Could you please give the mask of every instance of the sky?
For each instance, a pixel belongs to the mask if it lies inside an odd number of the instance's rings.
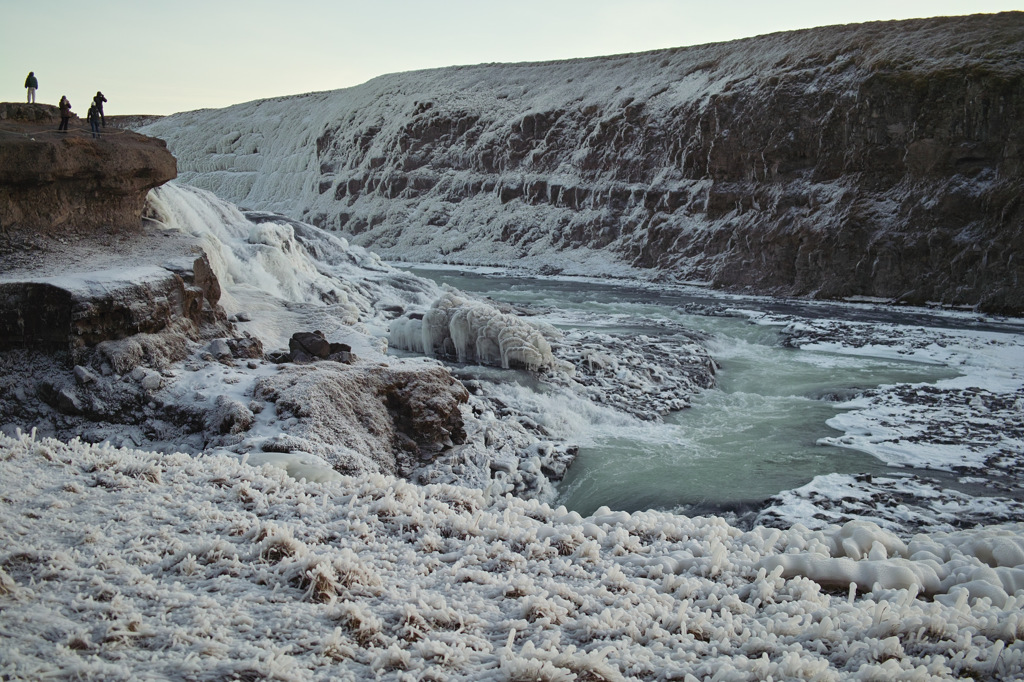
[[[65,94],[81,116],[99,89],[107,96],[106,114],[166,114],[202,108],[218,108],[264,98],[349,87],[383,74],[454,65],[551,60],[635,52],[731,40],[780,31],[868,21],[1024,10],[1024,0],[861,0],[847,4],[820,0],[520,0],[500,3],[483,0],[93,0],[0,0],[0,101],[25,101],[24,79],[31,70],[39,80],[38,102],[55,104]]]

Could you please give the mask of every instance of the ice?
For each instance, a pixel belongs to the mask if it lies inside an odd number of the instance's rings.
[[[649,511],[630,514],[603,508],[587,518],[540,502],[447,485],[420,486],[377,474],[297,480],[272,463],[257,466],[227,454],[171,455],[31,437],[0,437],[0,628],[4,630],[3,671],[14,679],[238,677],[296,679],[496,679],[540,675],[545,679],[940,679],[952,678],[1017,679],[1024,673],[1024,523],[903,538],[863,521],[814,531],[803,528],[738,530],[721,519]]]
[[[542,502],[536,482],[553,460],[552,445],[535,434],[578,435],[601,421],[638,430],[649,427],[624,411],[592,404],[566,380],[542,396],[516,384],[482,390],[465,409],[469,442],[442,454],[422,485],[371,471],[342,476],[287,433],[300,418],[273,414],[255,388],[296,377],[284,390],[308,398],[300,379],[327,369],[232,366],[192,359],[190,366],[139,367],[152,339],[129,339],[100,349],[121,378],[172,403],[204,403],[210,431],[228,431],[251,420],[248,442],[196,447],[191,456],[23,435],[0,437],[0,630],[4,631],[3,674],[14,679],[81,678],[492,679],[541,676],[548,679],[1019,678],[1024,671],[1024,525],[1017,522],[922,535],[908,531],[925,512],[904,506],[908,527],[861,518],[837,525],[811,504],[792,515],[823,522],[814,529],[793,522],[742,529],[721,518],[602,508],[587,516]],[[158,193],[152,219],[202,238],[225,288],[231,313],[259,313],[249,328],[271,345],[310,325],[351,341],[370,362],[409,366],[437,362],[386,357],[383,337],[414,352],[511,369],[560,370],[557,349],[592,374],[592,395],[645,395],[669,367],[652,339],[634,354],[593,336],[566,334],[554,348],[550,329],[397,271],[367,252],[283,217],[240,211],[204,193],[171,185]],[[911,399],[922,386],[894,386],[846,405],[862,430],[883,438],[864,446],[937,456],[902,441],[963,423],[973,446],[950,466],[1020,451],[1019,435],[991,436],[1020,423],[1021,341],[1013,334],[917,333],[883,349],[825,336],[821,327],[807,322],[792,336],[849,355],[888,352],[957,365],[965,372],[924,397],[942,409],[917,409]],[[963,517],[963,505],[980,521],[995,508],[906,480],[865,482],[848,477],[814,482],[837,505],[871,505],[876,490],[936,497],[943,519]],[[74,286],[106,286],[117,279],[101,272]],[[236,452],[270,440],[287,452]],[[337,406],[347,394],[340,377],[326,403]],[[1001,517],[1020,519],[1018,508],[1004,505]],[[836,519],[864,512],[841,508]],[[127,438],[140,425],[121,425]]]
[[[1024,451],[1024,414],[1018,406],[1024,395],[1024,340],[1018,333],[993,331],[917,328],[910,326],[845,323],[841,336],[834,333],[835,322],[822,321],[792,329],[790,344],[808,350],[825,350],[850,356],[895,357],[951,366],[961,375],[929,385],[896,385],[883,387],[840,405],[845,410],[827,422],[845,435],[824,439],[824,443],[868,452],[886,463],[952,470],[963,468],[983,469],[998,460],[1016,468],[1021,461],[1020,453]],[[927,435],[941,430],[945,437],[939,439]]]
[[[293,332],[320,329],[327,333],[352,328],[381,339],[386,335],[387,321],[380,318],[379,309],[424,305],[441,294],[435,285],[384,264],[376,255],[311,226],[278,215],[243,211],[205,191],[170,183],[149,193],[150,215],[168,230],[180,231],[200,238],[223,290],[221,303],[229,315],[245,314],[260,321],[249,330],[263,339],[268,348],[284,347]],[[352,337],[356,352],[368,355],[381,352],[376,344],[368,344],[357,335]],[[304,323],[312,325],[304,329],[298,326]]]
[[[561,367],[554,357],[548,340],[540,330],[512,314],[504,313],[486,303],[470,300],[452,291],[448,291],[431,305],[421,319],[407,318],[399,320],[392,324],[389,340],[394,347],[441,357],[455,357],[459,363],[475,363],[497,366],[507,369],[514,366],[534,371]]]

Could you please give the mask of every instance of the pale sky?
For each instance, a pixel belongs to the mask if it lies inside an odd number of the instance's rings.
[[[106,114],[165,114],[202,108],[217,108],[251,100],[353,86],[382,74],[445,66],[500,62],[536,61],[626,53],[723,41],[786,30],[868,21],[1022,10],[1024,0],[774,0],[513,0],[499,3],[484,0],[72,0],[0,0],[0,101],[25,101],[24,81],[30,70],[39,78],[38,101],[55,104],[64,93],[81,116],[98,89],[107,96]]]

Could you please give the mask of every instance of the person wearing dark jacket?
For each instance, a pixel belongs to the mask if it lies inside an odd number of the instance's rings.
[[[33,72],[29,72],[25,82],[25,87],[27,90],[27,103],[36,103],[36,97],[35,93],[38,88],[38,81]]]
[[[67,131],[71,113],[71,103],[63,94],[58,106],[60,111],[61,118],[61,122],[58,129],[60,131],[66,132]]]
[[[98,115],[103,127],[105,127],[105,118],[103,110],[103,103],[107,101],[105,97],[99,90],[93,98],[93,104],[96,108],[98,112]]]
[[[87,114],[87,118],[89,122],[93,138],[98,138],[100,135],[100,114],[97,106],[94,102],[90,107]]]

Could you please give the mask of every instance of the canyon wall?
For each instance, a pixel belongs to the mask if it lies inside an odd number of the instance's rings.
[[[56,106],[0,102],[0,349],[79,350],[107,341],[184,325],[193,328],[225,321],[218,304],[221,290],[205,256],[190,242],[144,227],[143,212],[149,190],[176,177],[176,162],[163,141],[124,130],[106,130],[95,139],[76,116],[66,132],[58,132],[59,113]]]
[[[723,43],[629,55],[555,62],[457,67],[384,76],[354,88],[263,101],[166,117],[143,130],[166,140],[178,159],[182,179],[244,206],[279,211],[343,235],[394,260],[513,266],[544,273],[631,275],[666,281],[701,282],[732,290],[826,298],[875,297],[915,304],[939,302],[1007,313],[1024,312],[1024,177],[1024,12],[818,28]]]

